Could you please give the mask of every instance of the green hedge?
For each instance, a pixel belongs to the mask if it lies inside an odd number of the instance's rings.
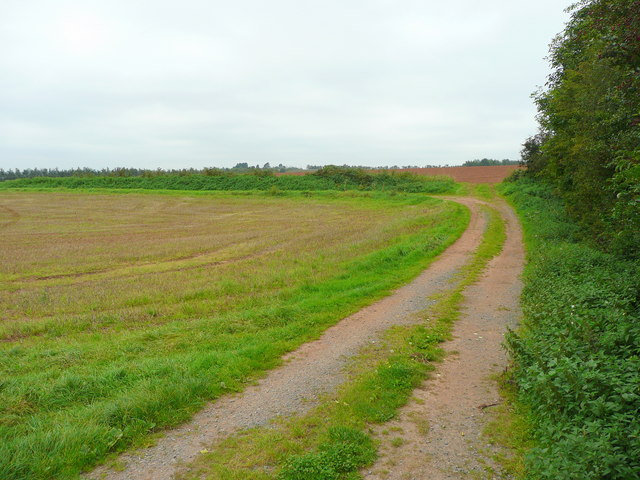
[[[515,361],[515,376],[521,401],[530,408],[533,434],[536,446],[527,457],[528,478],[561,480],[622,479],[640,478],[640,263],[604,253],[580,241],[579,229],[566,218],[564,207],[548,186],[525,179],[501,186],[502,191],[515,205],[524,226],[529,261],[525,271],[522,301],[524,316],[522,328],[508,337],[508,347]]]
[[[225,174],[212,176],[203,174],[183,175],[165,175],[142,177],[124,177],[110,176],[53,178],[49,177],[29,178],[0,182],[0,189],[27,188],[58,188],[81,189],[106,188],[115,189],[142,189],[224,191],[243,191],[252,190],[275,191],[368,190],[384,190],[414,193],[454,193],[458,185],[451,179],[446,177],[428,177],[402,173],[372,173],[364,170],[338,167],[326,167],[314,174],[277,176],[271,175],[239,174]]]

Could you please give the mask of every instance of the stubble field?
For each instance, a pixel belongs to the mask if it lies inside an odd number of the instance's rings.
[[[262,193],[253,195],[174,193],[170,194],[56,193],[9,192],[0,194],[0,300],[3,314],[0,323],[0,478],[72,478],[113,452],[144,440],[150,433],[184,421],[206,401],[240,388],[262,371],[277,365],[282,354],[315,337],[328,326],[418,274],[430,260],[458,237],[469,219],[464,207],[421,196],[336,192],[274,196]]]

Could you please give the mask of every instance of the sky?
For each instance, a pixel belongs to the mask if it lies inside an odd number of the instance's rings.
[[[457,0],[179,0],[1,0],[0,5],[0,168],[175,168],[230,167],[238,163],[299,166],[333,164],[366,165],[453,165],[480,158],[518,159],[523,140],[536,132],[535,107],[530,94],[546,82],[548,45],[569,17],[563,10],[574,0]]]

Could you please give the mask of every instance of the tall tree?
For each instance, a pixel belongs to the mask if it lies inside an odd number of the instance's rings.
[[[571,7],[571,18],[564,31],[556,37],[551,46],[550,57],[553,70],[546,89],[536,95],[541,132],[535,139],[541,149],[537,152],[531,138],[524,146],[529,155],[526,162],[531,172],[554,182],[566,200],[570,213],[579,219],[598,238],[636,255],[640,250],[640,86],[640,0],[584,0]]]

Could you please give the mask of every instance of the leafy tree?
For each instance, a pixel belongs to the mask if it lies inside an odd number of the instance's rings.
[[[521,151],[521,164],[527,168],[528,172],[534,175],[538,174],[544,167],[545,163],[541,148],[545,138],[544,134],[540,133],[528,138],[523,144],[523,148]]]
[[[640,4],[637,0],[584,0],[571,7],[571,18],[565,30],[555,38],[551,46],[550,57],[553,72],[550,76],[547,89],[536,94],[541,134],[526,141],[522,159],[532,173],[552,182],[565,200],[570,214],[579,220],[599,241],[633,255],[640,254],[640,219],[637,211],[640,207],[638,192],[640,179]]]

